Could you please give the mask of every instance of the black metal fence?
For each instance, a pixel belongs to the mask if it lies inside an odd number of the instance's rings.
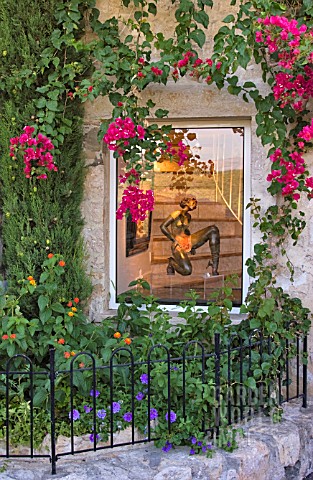
[[[221,425],[237,423],[261,410],[266,410],[270,403],[278,405],[296,398],[302,398],[303,407],[307,407],[307,338],[298,336],[292,341],[287,340],[277,345],[271,337],[263,337],[260,332],[254,331],[250,336],[243,338],[237,334],[232,334],[226,340],[218,334],[214,334],[214,344],[205,348],[200,342],[190,341],[182,347],[181,356],[172,356],[169,348],[164,345],[155,345],[149,350],[145,361],[137,361],[130,348],[122,347],[114,350],[107,365],[98,365],[95,357],[87,352],[81,352],[72,357],[69,369],[56,371],[56,353],[54,349],[50,350],[49,369],[37,371],[33,361],[25,355],[16,355],[8,360],[4,371],[0,371],[0,388],[5,394],[5,452],[0,457],[49,458],[52,465],[52,474],[56,474],[56,463],[62,456],[71,455],[121,446],[154,441],[158,439],[150,413],[156,391],[162,392],[164,402],[163,411],[167,412],[167,428],[169,435],[173,427],[171,416],[173,409],[180,411],[183,418],[190,414],[190,402],[195,402],[194,388],[200,385],[201,397],[198,401],[197,415],[201,415],[201,430],[213,439],[218,437]],[[12,378],[28,378],[29,412],[29,454],[12,453],[10,442],[10,403],[12,395]],[[51,445],[49,454],[39,454],[34,447],[34,383],[37,384],[39,378],[43,380],[49,392],[50,424]],[[90,413],[91,442],[88,448],[75,448],[75,400],[83,385],[83,372],[87,372],[93,395],[91,400]],[[63,379],[67,379],[70,394],[69,417],[66,412],[70,429],[70,448],[66,451],[56,452],[56,434],[60,412],[60,391]],[[113,406],[120,393],[121,385],[116,379],[117,372],[124,382],[124,394],[128,394],[129,404],[128,420],[130,428],[130,439],[120,442],[115,434],[117,430]],[[136,411],[137,407],[135,386],[140,372],[145,372],[139,377],[144,379],[146,407],[146,427],[141,438],[136,438]],[[97,415],[97,387],[106,389],[108,402],[110,406],[106,421],[105,443],[98,442],[99,419]],[[12,369],[13,362],[20,357],[23,361],[24,369]],[[78,363],[82,356],[89,361],[87,368]],[[277,361],[277,351],[272,356],[273,351],[278,348],[281,352]],[[191,389],[190,382],[194,382]],[[209,388],[211,393],[207,395]]]

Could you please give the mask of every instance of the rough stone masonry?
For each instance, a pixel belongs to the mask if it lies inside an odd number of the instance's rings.
[[[180,447],[166,453],[150,444],[132,447],[126,447],[62,457],[57,461],[57,475],[51,475],[51,467],[47,459],[34,460],[16,459],[0,459],[0,480],[44,480],[53,479],[80,480],[245,480],[313,480],[313,403],[306,409],[302,409],[300,400],[284,405],[283,421],[273,424],[270,418],[259,416],[243,425],[244,436],[238,440],[239,446],[234,452],[228,453],[220,450],[216,451],[211,459],[201,456],[190,456],[188,447]]]

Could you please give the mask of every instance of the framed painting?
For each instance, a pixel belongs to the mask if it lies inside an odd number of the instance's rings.
[[[127,217],[126,222],[126,258],[148,250],[150,241],[151,233],[151,225],[152,213],[152,211],[144,221],[138,220],[138,222],[133,222],[130,217]]]

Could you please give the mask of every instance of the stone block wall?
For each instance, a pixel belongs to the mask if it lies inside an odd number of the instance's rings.
[[[97,139],[97,132],[102,118],[110,118],[111,106],[106,98],[99,98],[95,102],[86,104],[85,125],[86,182],[85,187],[85,196],[82,209],[85,220],[84,233],[89,254],[88,265],[94,286],[94,290],[90,304],[90,319],[100,320],[108,314],[110,279],[109,269],[110,249],[109,210],[110,185],[109,154]],[[229,94],[225,89],[219,90],[215,87],[194,81],[189,77],[185,77],[176,83],[170,81],[167,86],[157,84],[142,93],[143,100],[150,97],[160,108],[170,109],[169,119],[194,119],[198,118],[214,120],[223,119],[249,119],[251,123],[251,195],[261,199],[264,209],[273,202],[267,191],[266,175],[270,168],[266,153],[255,133],[256,128],[254,106],[245,102],[240,98]],[[289,256],[296,266],[294,283],[291,285],[283,268],[279,272],[279,283],[293,295],[299,296],[303,301],[304,305],[313,310],[313,256],[312,252],[313,234],[312,208],[308,201],[302,200],[300,206],[307,215],[308,227],[300,239],[298,246],[290,248]],[[214,9],[208,10],[210,21],[204,55],[209,55],[212,48],[212,39],[217,30],[222,24],[222,19],[231,12],[230,1],[215,1]],[[170,0],[159,0],[158,5],[159,14],[154,20],[155,28],[169,36],[174,28],[174,9]],[[114,15],[127,19],[130,15],[129,10],[122,7],[120,0],[98,0],[97,4],[103,20]],[[246,70],[236,72],[241,82],[250,80],[256,83],[261,92],[267,87],[262,82],[260,68],[252,62]],[[313,332],[309,344],[310,353],[309,374],[311,395],[313,395]],[[251,253],[254,245],[258,240],[258,232],[251,231]],[[306,159],[309,167],[313,171],[313,153],[309,152]]]
[[[238,437],[238,447],[231,453],[216,448],[211,459],[203,455],[189,455],[189,447],[178,447],[166,453],[152,444],[136,445],[122,448],[118,447],[112,449],[86,452],[91,446],[88,436],[79,438],[75,437],[75,449],[86,453],[59,457],[56,467],[58,472],[55,478],[63,478],[69,480],[88,480],[92,478],[103,478],[113,480],[236,480],[313,480],[313,408],[302,409],[298,403],[285,404],[283,418],[280,423],[273,424],[270,418],[259,416],[246,423],[243,427],[244,434]],[[3,467],[0,462],[1,473],[0,478],[4,480],[16,479],[39,480],[53,478],[50,474],[51,468],[48,459],[3,459]],[[59,437],[56,448],[57,454],[71,451],[71,442],[69,438]],[[48,434],[40,449],[34,453],[48,455],[50,448],[50,438]],[[116,434],[116,443],[131,440],[130,430]],[[23,448],[11,448],[10,454],[28,455],[30,446]],[[5,455],[4,443],[0,441],[0,454]]]

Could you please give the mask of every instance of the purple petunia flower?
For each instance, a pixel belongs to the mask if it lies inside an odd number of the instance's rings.
[[[195,453],[195,452],[194,448],[191,448],[189,453],[191,454],[189,455],[194,455]]]
[[[69,418],[73,420],[74,421],[78,420],[80,418],[80,414],[78,410],[74,409],[73,408],[72,412],[69,412]]]
[[[98,418],[103,419],[106,417],[106,410],[102,409],[100,410],[98,410],[97,414]]]
[[[208,450],[211,450],[212,449],[212,445],[210,444],[208,444],[207,447]]]
[[[150,411],[150,420],[155,420],[158,416],[158,412],[155,408],[151,408]]]
[[[197,441],[196,437],[192,437],[191,440],[191,442],[194,446],[197,442]]]
[[[113,402],[112,407],[113,414],[114,413],[118,413],[120,411],[121,407],[121,406],[119,402]]]
[[[93,409],[93,408],[86,405],[83,407],[85,412],[88,413],[90,413]]]
[[[97,389],[95,392],[92,388],[90,391],[90,395],[91,397],[95,397],[97,398],[100,394],[100,393]]]
[[[162,448],[163,451],[166,452],[170,451],[172,447],[172,444],[170,442],[166,441],[166,443]]]
[[[94,442],[94,435],[93,433],[89,436],[90,442]],[[96,434],[96,441],[100,440],[100,435],[98,434]]]
[[[132,420],[132,414],[131,412],[127,412],[123,415],[123,419],[127,422],[131,422]]]
[[[144,393],[140,392],[138,392],[137,396],[136,394],[136,399],[139,401],[141,401],[144,397],[145,396]]]
[[[231,447],[231,442],[229,440],[227,443],[227,447]]]
[[[148,376],[147,374],[143,374],[140,376],[140,380],[142,384],[148,384]]]
[[[202,452],[205,453],[207,449],[207,447],[206,446],[202,446]]]
[[[174,423],[175,422],[177,417],[175,411],[174,413],[171,409],[170,416],[170,423]],[[165,416],[166,421],[168,421],[168,411]]]
[[[202,446],[202,442],[200,441],[196,444],[200,447]]]

